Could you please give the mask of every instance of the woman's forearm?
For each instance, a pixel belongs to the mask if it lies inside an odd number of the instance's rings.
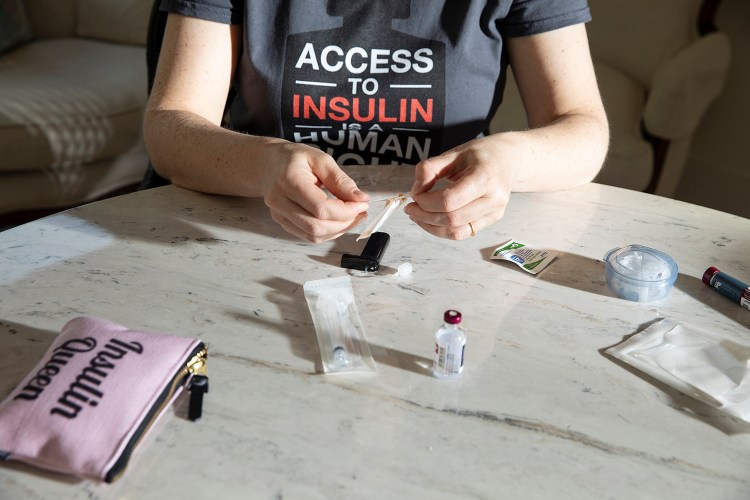
[[[608,149],[609,131],[606,117],[603,112],[597,113],[586,113],[565,115],[543,127],[515,132],[506,132],[495,134],[489,137],[497,151],[501,151],[499,168],[506,168],[511,164],[513,169],[512,191],[548,191],[573,187],[589,182],[597,175],[604,161]]]
[[[197,114],[181,110],[148,110],[144,122],[145,141],[152,164],[158,173],[181,187],[212,193],[245,196],[262,196],[262,180],[259,172],[268,149],[284,141],[277,139],[247,135],[222,128]]]

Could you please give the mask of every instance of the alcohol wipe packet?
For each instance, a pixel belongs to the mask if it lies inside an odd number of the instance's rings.
[[[559,253],[542,249],[532,248],[517,240],[511,239],[498,247],[494,250],[490,258],[492,260],[506,260],[514,263],[530,274],[536,275],[552,263]]]
[[[690,396],[737,418],[750,422],[750,347],[728,339],[714,333],[701,330],[687,324],[664,319],[605,351],[609,354]]]
[[[184,389],[191,392],[189,420],[200,419],[203,394],[209,389],[206,368],[207,347],[197,339],[133,330],[100,318],[79,317],[68,321],[40,361],[0,405],[0,460],[17,460],[45,469],[99,482],[112,482],[123,474],[132,454],[147,431]]]

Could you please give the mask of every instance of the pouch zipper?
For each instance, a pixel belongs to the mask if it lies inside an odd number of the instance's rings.
[[[118,459],[106,474],[104,480],[108,483],[115,481],[124,471],[134,450],[142,438],[170,401],[179,387],[185,384],[190,393],[190,401],[188,418],[192,421],[199,419],[202,413],[202,402],[203,396],[208,390],[208,379],[206,372],[207,346],[200,342],[193,351],[187,361],[176,374],[164,389],[139,425]]]

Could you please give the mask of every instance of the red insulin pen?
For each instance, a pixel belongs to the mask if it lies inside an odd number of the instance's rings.
[[[722,272],[715,267],[710,267],[703,273],[702,281],[718,292],[746,309],[750,310],[750,285],[742,282]]]

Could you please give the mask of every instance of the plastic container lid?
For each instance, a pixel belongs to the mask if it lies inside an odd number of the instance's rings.
[[[661,251],[641,245],[634,244],[610,250],[604,257],[606,282],[611,291],[621,297],[632,301],[643,302],[659,300],[667,297],[678,275],[678,267],[673,258]]]

